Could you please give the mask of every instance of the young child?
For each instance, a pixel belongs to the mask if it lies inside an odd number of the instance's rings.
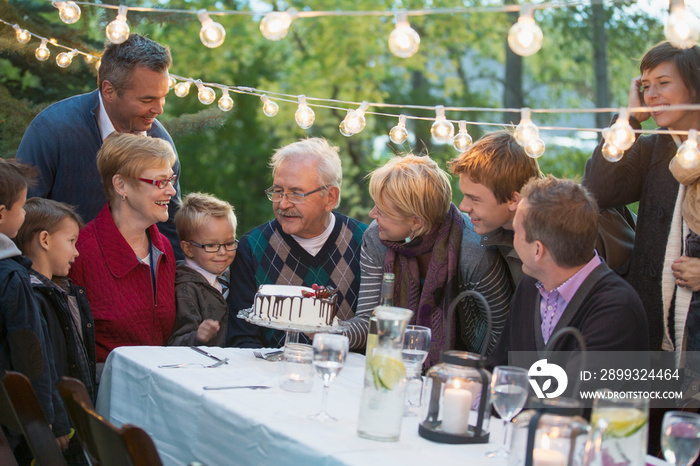
[[[183,252],[186,257],[183,264],[177,266],[175,284],[176,304],[176,321],[168,345],[189,345],[224,346],[228,324],[228,309],[227,304],[229,267],[235,258],[238,242],[235,238],[237,220],[231,205],[208,194],[192,193],[187,195],[175,217],[175,225]]]
[[[11,239],[16,236],[24,220],[25,212],[23,208],[26,201],[27,188],[33,184],[36,174],[36,170],[15,160],[0,158],[0,375],[9,370],[21,372],[29,378],[46,417],[52,428],[60,447],[65,450],[68,444],[68,436],[70,429],[67,416],[55,386],[57,381],[52,352],[46,336],[47,330],[31,288],[29,274],[30,261],[23,256]],[[5,431],[13,448],[19,444],[20,437]]]

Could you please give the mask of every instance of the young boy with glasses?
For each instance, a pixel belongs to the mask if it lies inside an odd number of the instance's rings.
[[[237,222],[232,205],[208,194],[190,193],[185,198],[175,217],[175,224],[185,258],[184,262],[177,266],[175,284],[176,306],[176,319],[172,334],[168,342],[169,345],[192,346],[200,345],[215,346],[224,346],[228,324],[228,310],[226,300],[229,288],[229,267],[235,258],[238,241],[234,238]]]

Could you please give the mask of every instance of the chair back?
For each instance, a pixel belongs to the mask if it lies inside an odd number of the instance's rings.
[[[132,425],[126,425],[121,428],[115,426],[95,411],[85,387],[79,380],[68,377],[62,377],[59,383],[59,391],[69,414],[74,424],[81,442],[93,466],[163,466],[151,437],[142,429]]]
[[[29,379],[22,374],[17,372],[7,371],[3,377],[0,386],[0,423],[13,430],[23,434],[36,461],[39,466],[63,466],[67,465],[49,425],[45,417]],[[0,452],[0,459],[4,458]],[[3,442],[7,444],[7,439]]]

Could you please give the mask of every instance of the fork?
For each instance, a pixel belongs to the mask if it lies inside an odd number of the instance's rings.
[[[157,366],[160,368],[182,368],[187,367],[198,366],[204,368],[215,368],[227,363],[228,359],[229,358],[225,358],[221,360],[214,363],[210,365],[206,365],[199,363],[183,363],[179,364],[161,365]]]
[[[261,352],[256,350],[252,352],[256,358],[272,361],[274,361],[279,360],[283,352],[282,350],[272,351],[264,354]]]

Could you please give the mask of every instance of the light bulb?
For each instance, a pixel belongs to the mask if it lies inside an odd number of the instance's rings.
[[[92,63],[95,58],[94,56],[87,54],[85,54],[84,57],[84,61],[87,65],[88,64]]]
[[[358,109],[353,111],[349,111],[344,120],[345,124],[345,130],[351,134],[356,134],[360,132],[365,128],[366,124],[366,120],[364,114],[369,105],[366,101],[363,101],[361,105]]]
[[[264,37],[269,40],[278,41],[286,36],[293,20],[296,15],[296,11],[292,9],[285,12],[270,12],[265,15],[261,21],[259,28]]]
[[[191,82],[189,81],[184,81],[176,84],[174,88],[175,95],[179,97],[184,97],[188,95],[191,84]]]
[[[514,132],[513,136],[515,140],[520,146],[525,147],[532,141],[539,138],[539,130],[536,125],[532,122],[530,117],[531,113],[529,108],[523,108],[521,111],[521,119]]]
[[[46,39],[42,39],[40,46],[39,45],[35,51],[35,56],[37,60],[42,61],[46,61],[50,56],[50,52],[47,46],[47,41]]]
[[[16,23],[13,27],[15,30],[16,39],[19,43],[24,44],[25,44],[30,41],[31,37],[31,34],[25,29],[20,28]]]
[[[96,71],[98,71],[99,72],[101,64],[101,59],[98,59],[96,63],[95,62],[95,67]]]
[[[454,136],[453,143],[453,147],[459,152],[463,152],[467,150],[473,143],[473,139],[467,130],[466,121],[459,121],[459,130],[458,134]]]
[[[266,95],[261,95],[261,99],[263,103],[263,112],[266,116],[270,117],[274,117],[278,113],[279,107],[277,103],[269,99]]]
[[[608,131],[604,131],[603,135],[606,141],[616,147],[618,150],[625,151],[631,147],[635,141],[635,134],[633,129],[629,123],[629,111],[625,108],[621,108],[616,123],[611,126]]]
[[[524,148],[525,153],[532,158],[537,158],[541,157],[544,153],[546,147],[544,142],[541,138],[537,138],[530,141]]]
[[[420,36],[409,24],[404,13],[398,13],[397,15],[395,28],[391,33],[388,40],[390,51],[396,56],[402,58],[408,58],[412,56],[418,51],[420,44]]]
[[[177,80],[174,77],[170,76],[169,77],[168,81],[169,83],[169,89],[173,89],[176,85],[177,84]]]
[[[68,67],[72,62],[73,57],[77,54],[77,50],[73,49],[72,51],[59,53],[56,58],[56,62],[59,67],[64,68]]]
[[[295,113],[295,120],[302,129],[306,129],[310,128],[313,124],[315,119],[315,114],[313,110],[306,104],[306,99],[304,95],[300,95],[298,98],[299,104],[298,108]]]
[[[608,142],[604,142],[602,149],[602,154],[605,159],[611,162],[616,162],[620,160],[623,156],[625,152]]]
[[[698,133],[696,129],[690,129],[688,133],[688,139],[679,147],[676,156],[680,165],[688,169],[696,168],[700,163],[700,149],[698,149],[698,143],[697,139]]]
[[[207,105],[213,103],[216,97],[215,91],[211,88],[200,84],[196,87],[198,87],[198,98],[201,103]]]
[[[671,12],[664,30],[666,39],[676,48],[685,49],[693,47],[698,40],[700,32],[700,25],[698,19],[690,12],[686,10],[683,1],[672,2]]]
[[[536,23],[534,17],[534,11],[531,5],[523,7],[521,15],[516,23],[510,29],[508,35],[508,44],[513,52],[521,56],[530,56],[540,50],[542,44],[543,36],[542,30]]]
[[[351,135],[355,134],[347,130],[346,124],[347,118],[354,110],[348,108],[346,116],[340,123],[339,126],[339,131],[343,136],[348,137],[353,136]]]
[[[199,10],[198,17],[202,25],[199,35],[201,41],[207,48],[215,48],[220,46],[223,44],[226,34],[225,30],[222,25],[214,21],[210,18],[205,10]]]
[[[108,24],[106,28],[106,36],[109,41],[114,44],[120,44],[124,42],[128,39],[130,31],[129,27],[126,21],[127,7],[121,4],[118,8],[118,13],[117,18]]]
[[[73,1],[52,1],[52,5],[59,9],[59,16],[62,21],[67,24],[72,24],[76,22],[80,19],[81,11],[80,7]]]
[[[226,112],[231,110],[234,105],[234,101],[229,95],[228,88],[223,89],[223,93],[222,97],[218,100],[218,106],[221,110]]]
[[[450,142],[454,135],[454,127],[452,123],[446,120],[444,106],[441,105],[436,107],[436,118],[431,127],[431,134],[436,143],[443,144]]]
[[[391,141],[395,144],[399,145],[404,143],[407,139],[408,133],[405,127],[406,115],[399,115],[399,123],[390,130],[389,135]]]

